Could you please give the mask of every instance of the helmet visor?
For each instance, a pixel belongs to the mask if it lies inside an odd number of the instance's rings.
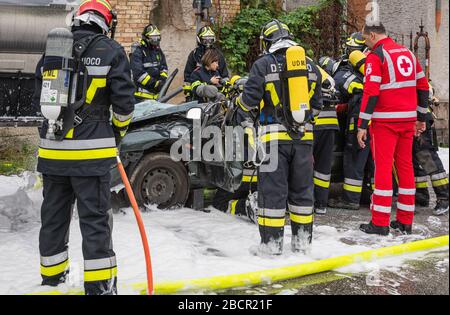
[[[79,26],[82,24],[88,24],[90,25],[95,24],[102,28],[105,33],[108,33],[110,29],[103,18],[99,16],[92,11],[89,11],[85,13],[74,18],[73,26]]]
[[[201,43],[205,46],[210,47],[215,43],[216,39],[214,36],[205,36],[207,37],[202,37],[201,39]]]
[[[152,35],[150,36],[146,36],[148,42],[152,45],[159,45],[161,41],[161,35]]]

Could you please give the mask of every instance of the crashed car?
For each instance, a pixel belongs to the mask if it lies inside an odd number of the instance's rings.
[[[189,206],[193,203],[192,199],[195,191],[201,192],[204,188],[221,188],[230,191],[234,191],[239,187],[242,176],[242,166],[239,162],[213,161],[177,161],[173,160],[170,153],[173,144],[180,140],[188,132],[193,133],[193,119],[188,114],[198,111],[202,121],[202,128],[215,124],[219,126],[223,124],[224,116],[218,109],[223,106],[222,102],[201,104],[197,102],[191,102],[178,105],[157,102],[152,100],[136,104],[134,117],[127,133],[120,145],[120,156],[128,176],[137,201],[139,205],[156,204],[160,208],[168,208],[185,205],[190,197]],[[118,170],[115,167],[112,171],[112,187],[120,187],[112,190],[113,207],[117,208],[126,205],[125,191],[120,186],[122,181]]]

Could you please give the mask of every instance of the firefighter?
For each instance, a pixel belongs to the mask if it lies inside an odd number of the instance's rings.
[[[331,75],[320,68],[322,75],[323,108],[316,120],[314,124],[314,143],[313,147],[314,165],[314,210],[316,214],[326,214],[327,208],[330,184],[331,184],[331,172],[336,132],[340,130],[335,105],[331,100],[336,92],[335,87],[335,82]]]
[[[192,96],[191,85],[194,81],[191,77],[194,71],[202,66],[201,61],[205,53],[209,50],[215,50],[219,55],[219,67],[218,71],[221,78],[225,79],[229,79],[229,73],[226,61],[223,54],[219,48],[215,46],[216,36],[214,32],[210,26],[204,26],[198,31],[197,36],[197,47],[189,54],[186,65],[184,71],[184,81],[185,83],[183,88],[188,100],[191,100]]]
[[[428,178],[431,177],[432,187],[436,195],[437,199],[436,205],[432,213],[438,216],[447,213],[449,209],[448,198],[448,190],[449,182],[448,177],[442,162],[437,153],[438,147],[435,135],[434,120],[431,109],[429,109],[426,115],[427,130],[420,137],[415,138],[413,149],[413,162],[415,174],[416,188],[416,202],[419,206],[428,207],[430,199],[428,188]],[[430,85],[430,104],[438,103],[433,96],[433,90]]]
[[[130,59],[133,77],[136,87],[135,97],[137,103],[147,100],[156,100],[159,96],[159,94],[168,77],[168,68],[165,55],[164,54],[160,47],[161,38],[161,34],[159,30],[155,25],[149,24],[144,29],[142,33],[142,38],[139,45],[132,54]]]
[[[87,0],[81,4],[75,16],[72,29],[74,40],[74,47],[86,47],[79,60],[87,70],[83,76],[80,71],[78,94],[82,92],[82,83],[86,74],[88,86],[83,105],[76,113],[79,118],[61,141],[47,139],[48,120],[45,121],[40,133],[40,144],[37,170],[43,174],[43,192],[44,198],[41,210],[42,225],[40,231],[39,242],[42,285],[56,286],[65,281],[69,267],[68,247],[69,229],[74,203],[76,198],[81,231],[83,239],[84,275],[84,283],[85,293],[89,295],[111,295],[117,293],[117,272],[116,259],[112,244],[112,214],[110,198],[110,170],[116,161],[118,143],[125,134],[132,117],[134,109],[134,87],[131,77],[130,65],[123,47],[105,35],[114,27],[112,7],[108,1]],[[40,69],[44,59],[38,63],[36,89],[34,98],[37,103],[41,97],[42,80],[47,80],[47,74]],[[110,108],[112,104],[112,126],[110,120]],[[63,121],[71,125],[73,121]]]
[[[308,250],[312,241],[314,195],[313,174],[313,155],[312,151],[313,129],[311,122],[313,118],[312,108],[315,114],[322,108],[321,73],[313,61],[305,56],[304,49],[293,42],[288,26],[276,20],[272,20],[262,28],[260,45],[263,54],[253,65],[243,92],[235,101],[243,112],[254,112],[258,118],[258,137],[259,145],[263,146],[266,153],[265,157],[260,155],[261,164],[258,169],[258,221],[261,239],[261,244],[253,253],[259,255],[282,255],[286,207],[289,207],[292,231],[291,248],[295,252]]]
[[[255,138],[256,134],[255,123],[256,118],[249,113],[241,111],[236,111],[232,119],[229,124],[233,126],[241,126],[244,130],[244,151],[243,174],[240,187],[234,193],[218,188],[213,199],[213,207],[221,211],[229,214],[233,216],[243,217],[248,219],[253,223],[258,224],[257,219],[257,182],[258,178],[257,173],[257,169],[253,160],[254,160],[256,149],[256,143]],[[239,76],[235,76],[229,81],[236,91],[242,91],[247,79]]]
[[[344,174],[344,181],[342,198],[329,200],[329,206],[333,208],[352,210],[359,210],[364,180],[365,169],[368,158],[370,154],[369,139],[366,140],[366,147],[362,150],[357,143],[355,123],[358,119],[362,97],[363,89],[363,78],[355,72],[354,68],[349,62],[345,60],[337,62],[328,57],[323,57],[319,62],[322,67],[333,76],[336,83],[336,87],[341,97],[341,103],[348,103],[348,110],[345,131],[344,162],[343,168]],[[351,39],[346,41],[347,53],[352,49],[357,50],[364,49],[364,44],[360,42],[360,46],[356,47],[351,44],[355,41]]]
[[[228,78],[222,78],[220,74],[220,54],[215,50],[208,50],[201,59],[202,66],[196,69],[191,76],[192,81],[191,88],[193,96],[193,99],[202,102],[207,102],[210,100],[221,100],[225,98],[229,84]]]
[[[415,204],[415,185],[412,158],[413,143],[414,137],[424,132],[426,127],[425,123],[428,106],[429,86],[424,73],[414,54],[406,48],[394,42],[391,38],[387,37],[385,27],[381,23],[377,25],[364,26],[363,35],[371,52],[367,57],[365,83],[358,125],[358,142],[364,149],[369,122],[372,121],[370,129],[372,153],[375,164],[375,190],[372,196],[372,221],[367,224],[361,224],[360,229],[364,232],[370,234],[389,235],[389,225],[394,229],[407,234],[411,234],[414,216]],[[392,175],[393,165],[397,172],[399,182],[396,220],[389,224],[393,194]]]

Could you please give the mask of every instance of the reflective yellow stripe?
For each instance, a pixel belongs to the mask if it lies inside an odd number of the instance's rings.
[[[242,181],[243,182],[247,183],[251,182],[254,183],[258,181],[258,180],[257,176],[243,176]]]
[[[44,267],[46,266],[41,265],[40,270],[41,274],[45,276],[50,277],[58,275],[62,273],[67,269],[69,264],[69,260],[67,260],[57,265],[49,267]]]
[[[316,86],[317,85],[316,82],[313,82],[311,88],[310,93],[309,91],[309,95],[310,101],[314,95]]]
[[[314,185],[322,187],[328,189],[330,186],[330,182],[324,181],[320,179],[316,178],[314,178]]]
[[[112,10],[112,8],[108,2],[102,0],[98,0],[96,1],[104,5],[108,10]]]
[[[132,119],[131,118],[127,120],[122,122],[123,121],[120,121],[113,116],[112,121],[115,126],[120,128],[127,127],[130,123]]]
[[[280,104],[280,100],[278,94],[277,94],[275,86],[273,82],[267,84],[265,90],[270,93],[271,99],[272,102],[275,107],[279,105]]]
[[[416,183],[416,188],[428,188],[428,182],[419,182],[421,183]]]
[[[316,126],[325,125],[339,125],[338,120],[337,118],[318,118],[316,124],[315,124]]]
[[[237,100],[237,102],[241,109],[246,112],[250,112],[249,111],[248,107],[247,109],[246,106],[243,105],[240,99],[240,95]]]
[[[236,214],[236,206],[238,202],[238,200],[233,200],[231,203],[231,215],[235,216],[234,215]]]
[[[86,102],[87,104],[91,104],[91,103],[94,98],[97,91],[97,89],[106,87],[106,78],[94,78],[91,83],[87,91],[86,98]]]
[[[344,184],[343,187],[344,190],[352,192],[361,193],[363,188],[362,187],[354,186],[346,184]]]
[[[163,72],[159,75],[166,78],[168,77],[168,74],[165,72]]]
[[[144,87],[148,82],[149,82],[151,78],[150,75],[147,75],[141,83]]]
[[[135,92],[135,96],[137,96],[143,98],[150,99],[154,100],[158,98],[158,94],[155,95],[155,94],[146,93],[142,92]]]
[[[73,139],[74,129],[73,127],[72,129],[70,129],[65,137],[67,139]]]
[[[293,140],[291,136],[288,133],[284,132],[280,132],[276,133],[273,133],[267,134],[263,136],[260,138],[262,143],[264,143],[272,141]],[[313,140],[314,136],[313,137],[313,132],[305,132],[305,134],[301,139],[302,141],[306,141]]]
[[[267,36],[276,31],[280,29],[279,28],[278,24],[276,25],[274,25],[267,29],[263,34]],[[286,30],[289,30],[288,26],[282,23],[281,24],[282,28]]]
[[[290,217],[291,221],[292,221],[296,223],[303,224],[309,224],[313,223],[313,215],[304,216],[298,215],[291,213],[290,212]]]
[[[355,124],[353,123],[349,125],[349,131],[354,131],[355,129]]]
[[[275,227],[279,227],[277,228],[284,227],[285,223],[285,218],[279,219],[274,219],[266,218],[259,216],[258,219],[258,224],[262,226]]]
[[[364,87],[363,84],[354,81],[354,82],[351,83],[348,89],[348,91],[351,95],[352,94],[354,89],[357,88],[363,90]]]
[[[113,267],[115,268],[101,270],[91,271],[85,271],[84,274],[84,281],[87,282],[91,282],[107,280],[112,279],[112,278],[117,276],[117,267]]]
[[[449,182],[448,178],[443,179],[434,181],[432,181],[432,183],[433,187],[437,187],[449,184]]]
[[[113,158],[117,156],[117,148],[111,148],[91,150],[50,150],[39,148],[39,157],[41,158],[53,160],[90,160],[108,158]]]

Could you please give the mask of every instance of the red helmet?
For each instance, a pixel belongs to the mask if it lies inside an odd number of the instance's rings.
[[[110,28],[113,20],[112,7],[109,1],[110,0],[85,0],[80,3],[79,9],[76,15],[77,16],[79,16],[89,11],[94,11],[98,13],[102,16],[104,17],[105,21]]]

